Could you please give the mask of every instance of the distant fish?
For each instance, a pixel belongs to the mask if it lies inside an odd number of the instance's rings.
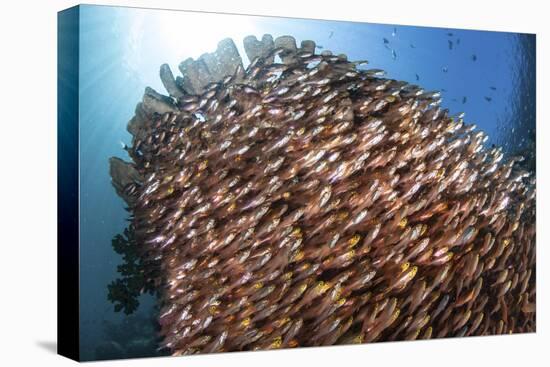
[[[459,45],[460,43],[460,38],[457,38],[456,41],[456,45]]]
[[[415,48],[417,47],[415,45],[411,43],[410,46],[410,47],[414,49]]]
[[[492,100],[492,98],[487,96],[484,97],[486,101],[491,102]]]
[[[392,59],[395,60],[397,59],[397,55],[395,50],[394,49],[390,50],[392,51]]]
[[[395,37],[397,33],[397,31],[396,27],[393,28],[392,37]]]
[[[465,104],[467,102],[467,98],[465,95],[462,100],[462,104]]]
[[[328,37],[329,39],[333,36],[334,32],[332,31],[331,31]]]
[[[456,98],[452,98],[453,103],[454,102],[458,102]]]
[[[453,42],[450,40],[448,40],[448,44],[449,50],[452,50],[453,48]]]
[[[417,81],[419,81],[420,78],[418,74],[415,74],[416,80]]]
[[[384,45],[385,44],[389,44],[389,40],[385,38],[383,38]]]
[[[498,90],[497,89],[496,87],[492,86],[490,86],[490,89],[494,91]]]
[[[447,90],[442,88],[441,91],[443,92],[447,92],[445,91]]]
[[[316,48],[321,49],[325,48],[321,45],[316,45]]]
[[[477,57],[474,53],[472,56],[472,61],[476,62],[475,61],[477,60]]]
[[[446,34],[448,35],[446,36],[452,37],[453,35],[454,34],[450,32]]]
[[[446,73],[448,72],[448,68],[444,66],[443,68],[442,66],[442,70],[445,74]]]

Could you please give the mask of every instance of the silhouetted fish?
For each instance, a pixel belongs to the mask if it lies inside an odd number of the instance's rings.
[[[452,50],[453,48],[453,42],[450,40],[448,40],[448,46],[449,50]]]
[[[475,62],[477,60],[477,56],[474,54],[470,57],[473,59],[471,60]]]
[[[491,102],[492,100],[492,98],[487,96],[484,97],[486,101]]]

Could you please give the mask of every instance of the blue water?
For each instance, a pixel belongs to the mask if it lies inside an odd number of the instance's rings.
[[[239,16],[96,6],[81,6],[80,63],[80,160],[81,295],[81,357],[85,360],[152,355],[155,335],[153,313],[154,299],[144,296],[136,313],[130,317],[114,312],[113,306],[107,299],[107,285],[117,277],[116,267],[122,260],[111,248],[111,238],[125,229],[127,215],[123,201],[114,193],[108,173],[108,157],[128,158],[120,144],[132,141],[126,126],[147,85],[166,94],[159,78],[159,65],[168,62],[174,74],[178,73],[177,65],[188,57],[198,58],[202,53],[214,51],[219,40],[231,36],[244,56],[241,40],[250,33],[260,38],[265,32],[274,36],[292,34],[297,40],[312,39],[324,50],[347,54],[349,59],[369,59],[371,68],[386,69],[389,77],[422,85],[427,90],[444,90],[442,105],[454,113],[465,111],[467,122],[475,124],[490,135],[489,144],[502,145],[509,154],[534,152],[535,116],[535,36],[509,33],[312,20]],[[244,65],[249,61],[243,56]]]

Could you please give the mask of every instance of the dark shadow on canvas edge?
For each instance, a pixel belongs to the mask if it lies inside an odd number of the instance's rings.
[[[37,341],[36,344],[37,345],[43,349],[51,353],[57,354],[57,342],[55,341],[48,341],[40,340],[42,341]]]

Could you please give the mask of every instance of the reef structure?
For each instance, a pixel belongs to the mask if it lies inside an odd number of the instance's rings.
[[[175,78],[167,64],[160,67],[160,76],[169,97],[148,88],[127,128],[134,138],[128,150],[131,162],[112,157],[109,167],[114,187],[128,205],[136,250],[143,264],[149,264],[143,274],[159,293],[162,345],[174,355],[215,352],[530,332],[536,331],[535,178],[518,164],[522,157],[505,157],[501,148],[485,148],[486,135],[440,107],[441,95],[405,82],[385,78],[384,71],[364,68],[366,61],[348,61],[346,55],[316,54],[314,41],[304,40],[298,48],[294,37],[264,35],[261,41],[250,35],[243,44],[251,64],[245,69],[233,40],[222,40],[216,52],[180,63],[181,76]]]

